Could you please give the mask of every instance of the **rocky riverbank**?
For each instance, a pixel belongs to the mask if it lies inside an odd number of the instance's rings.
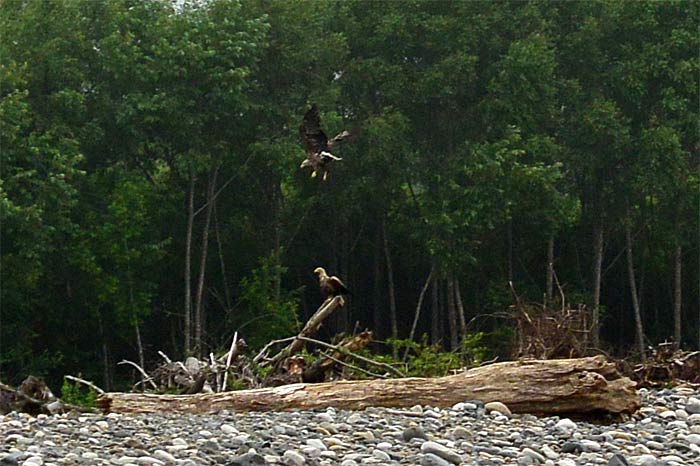
[[[153,415],[92,415],[76,414],[31,417],[23,414],[0,415],[0,466],[79,465],[288,465],[417,465],[432,466],[471,465],[487,466],[516,465],[581,466],[587,465],[632,466],[700,466],[700,391],[680,388],[670,390],[642,391],[643,407],[623,422],[602,425],[556,417],[539,418],[529,415],[511,415],[503,405],[464,401],[446,409],[416,406],[405,410],[374,408],[353,412],[333,410],[242,414],[222,411],[216,415],[180,415],[176,413]]]

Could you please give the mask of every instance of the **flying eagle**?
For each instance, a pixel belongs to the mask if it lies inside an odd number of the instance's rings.
[[[320,126],[320,113],[317,105],[314,103],[304,116],[303,121],[300,127],[300,134],[305,146],[307,156],[299,168],[312,167],[312,171],[311,178],[315,177],[319,171],[324,171],[323,180],[326,181],[328,174],[328,165],[333,161],[343,160],[341,158],[334,155],[330,152],[335,143],[339,142],[351,135],[348,131],[343,131],[330,140],[323,131]]]
[[[349,290],[343,282],[337,276],[329,276],[324,268],[318,267],[314,270],[314,274],[318,274],[321,291],[325,294],[328,299],[341,295],[348,294]]]

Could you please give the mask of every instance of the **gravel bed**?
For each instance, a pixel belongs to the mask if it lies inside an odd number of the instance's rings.
[[[489,466],[514,465],[582,466],[587,465],[626,466],[683,466],[700,465],[700,391],[679,388],[652,391],[642,390],[643,408],[623,422],[603,425],[555,417],[537,417],[529,415],[513,415],[500,403],[463,402],[446,409],[417,406],[407,409],[369,408],[363,411],[342,411],[336,410],[260,413],[237,413],[226,411],[213,415],[163,413],[146,415],[92,415],[74,414],[34,417],[16,413],[0,416],[0,466],[79,465],[188,465],[284,465],[288,466],[317,465],[411,465],[434,466],[469,465]]]

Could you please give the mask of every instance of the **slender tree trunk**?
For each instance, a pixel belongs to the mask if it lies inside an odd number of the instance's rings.
[[[640,353],[642,360],[645,360],[644,347],[644,335],[636,284],[633,257],[631,230],[631,221],[628,215],[625,227],[626,244],[628,268],[628,276],[634,312],[636,333],[636,340],[637,348]]]
[[[196,178],[193,173],[190,173],[190,180],[188,198],[188,214],[186,240],[185,263],[184,279],[185,283],[184,330],[184,351],[186,356],[191,354],[192,324],[192,316],[191,269],[192,239],[193,234],[194,214],[194,195]]]
[[[679,241],[677,242],[675,250],[674,281],[674,341],[677,349],[680,348],[682,335],[682,315],[681,317],[682,309],[682,247]]]
[[[202,234],[202,247],[200,261],[200,265],[195,305],[194,326],[194,354],[200,357],[202,349],[202,337],[204,317],[203,312],[203,296],[205,285],[205,277],[209,238],[209,232],[212,214],[215,202],[214,196],[219,166],[217,165],[210,174],[207,192],[207,205],[205,211],[205,222]]]
[[[547,305],[552,302],[553,298],[554,272],[553,262],[554,260],[554,237],[550,236],[547,243],[547,262],[546,285],[546,303]]]
[[[112,382],[110,373],[110,369],[111,365],[109,361],[109,355],[105,332],[101,314],[98,314],[98,327],[101,339],[102,345],[103,373],[103,385],[105,391],[110,391],[112,386]]]
[[[600,311],[601,289],[602,281],[603,243],[603,229],[601,224],[597,224],[595,229],[594,236],[594,268],[593,305],[591,329],[592,333],[592,344],[594,349],[598,349],[600,345]]]
[[[414,318],[408,338],[411,342],[414,338],[416,329],[419,321],[422,304],[427,290],[433,278],[435,271],[434,265],[430,271],[422,288],[420,292],[418,301],[416,306],[416,310]],[[405,361],[408,353],[408,349],[407,347],[405,353],[404,351],[403,360]]]
[[[508,271],[508,282],[513,283],[514,272],[513,257],[513,229],[512,218],[507,221],[507,256],[508,265],[507,263]]]
[[[350,243],[352,235],[352,225],[346,225],[342,230],[340,245],[341,244],[339,272],[341,273],[341,276],[345,278],[352,288],[352,282],[350,271]],[[340,330],[345,333],[351,332],[351,322],[350,309],[352,306],[352,302],[350,305],[346,305],[341,308],[336,313],[338,320]]]
[[[386,266],[387,277],[389,296],[389,313],[391,329],[391,337],[397,340],[398,336],[397,313],[396,309],[395,294],[393,269],[387,235],[385,220],[382,220],[381,228],[382,227],[383,244]]]
[[[228,285],[223,252],[223,247],[221,241],[218,217],[218,210],[215,202],[214,209],[214,220],[216,240],[222,279],[223,288],[225,300],[226,309],[227,311],[232,308],[232,303],[231,299]]]
[[[383,308],[383,296],[381,288],[381,273],[382,239],[381,228],[377,228],[375,241],[374,262],[373,268],[374,272],[373,277],[373,328],[375,335],[380,338],[384,336],[383,327],[383,319],[384,315]]]
[[[142,340],[140,332],[140,328],[135,306],[135,303],[133,291],[133,286],[130,282],[129,287],[129,301],[133,318],[133,323],[135,331],[136,340],[140,367],[145,370],[145,357]],[[142,373],[141,378],[141,385],[142,391],[145,387],[145,379]]]
[[[278,257],[281,253],[281,242],[282,230],[281,221],[282,201],[279,183],[275,181],[272,187],[273,192],[272,192],[274,211],[274,252],[278,255],[277,259],[280,261],[282,257]],[[276,270],[274,278],[274,293],[276,302],[280,302],[281,298],[281,271],[279,267],[275,267]],[[278,261],[276,265],[280,265]]]
[[[466,335],[467,331],[467,327],[464,307],[462,302],[461,295],[461,291],[459,281],[455,276],[454,281],[454,287],[456,304],[460,327],[460,334],[462,338]]]
[[[459,345],[459,330],[457,321],[456,310],[454,295],[454,281],[451,270],[447,277],[447,312],[450,337],[450,349],[455,350]]]
[[[439,303],[439,291],[440,281],[437,275],[433,279],[431,298],[431,325],[430,329],[431,337],[431,343],[434,345],[439,343],[442,337],[441,333],[441,319]],[[435,264],[433,262],[433,268],[435,268]]]

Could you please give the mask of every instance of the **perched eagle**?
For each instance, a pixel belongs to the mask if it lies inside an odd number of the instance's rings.
[[[318,274],[321,291],[325,294],[327,298],[332,298],[336,296],[348,294],[349,291],[345,284],[336,276],[330,276],[326,273],[325,269],[321,267],[317,267],[314,271],[315,274]]]
[[[343,131],[330,140],[323,131],[320,126],[320,115],[318,106],[314,103],[306,113],[300,128],[300,134],[305,146],[307,156],[299,168],[312,167],[312,171],[311,178],[315,177],[319,171],[324,171],[323,180],[326,181],[328,174],[328,165],[333,161],[343,160],[341,158],[334,155],[330,152],[335,143],[339,142],[351,135],[348,131]]]

